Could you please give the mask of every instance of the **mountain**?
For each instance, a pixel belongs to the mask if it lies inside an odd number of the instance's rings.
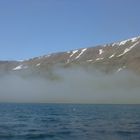
[[[136,37],[129,39],[114,43],[87,48],[83,48],[78,50],[74,50],[66,52],[55,53],[42,56],[22,61],[0,61],[0,102],[9,102],[32,103],[96,103],[103,104],[107,103],[112,104],[116,103],[119,104],[131,104],[140,104],[140,93],[139,95],[140,87],[140,37]]]
[[[92,67],[96,68],[96,69],[106,73],[113,73],[121,71],[125,69],[126,70],[132,71],[138,74],[140,74],[140,36],[138,37],[137,37],[118,42],[108,44],[104,45],[101,45],[93,47],[74,50],[73,50],[66,52],[62,52],[50,54],[30,59],[22,61],[0,61],[0,73],[1,77],[4,74],[10,73],[14,73],[21,74],[29,76],[31,74],[35,74],[44,76],[44,75],[48,76],[53,75],[53,71],[54,71],[56,67],[61,68],[67,69],[73,67],[84,67],[82,68]]]

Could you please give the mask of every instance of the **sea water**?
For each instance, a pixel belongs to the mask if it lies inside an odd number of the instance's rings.
[[[140,140],[140,105],[96,105],[64,104],[0,104],[0,140]]]

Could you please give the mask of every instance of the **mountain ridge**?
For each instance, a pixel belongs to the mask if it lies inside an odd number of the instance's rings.
[[[15,61],[0,61],[0,72],[10,72],[15,73],[21,71],[28,71],[29,68],[32,71],[40,71],[40,73],[45,71],[47,72],[53,68],[54,66],[58,66],[63,68],[67,68],[73,66],[93,66],[100,70],[101,70],[107,73],[114,72],[119,72],[123,70],[124,69],[130,70],[140,74],[140,45],[140,36],[132,38],[125,40],[116,42],[103,45],[99,45],[94,47],[84,48],[73,50],[72,50],[65,52],[61,52],[49,54],[25,60]]]
[[[55,53],[42,56],[23,61],[11,61],[13,62],[5,61],[0,61],[0,86],[1,96],[0,101],[3,102],[42,103],[83,103],[100,103],[110,104],[121,103],[125,104],[132,103],[140,103],[140,93],[139,95],[140,87],[140,37],[136,37],[131,39],[119,42],[109,44],[105,45],[100,45],[96,47],[85,48],[64,52]]]

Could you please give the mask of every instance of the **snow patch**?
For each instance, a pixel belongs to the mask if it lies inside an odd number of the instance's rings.
[[[39,63],[37,64],[36,65],[36,66],[40,66],[42,64]]]
[[[119,72],[126,68],[126,66],[122,66],[124,67],[118,69],[117,72]]]
[[[130,47],[125,49],[123,53],[117,56],[118,57],[119,57],[123,55],[128,52],[136,46],[139,42],[137,42]]]
[[[117,45],[117,43],[113,43],[112,46],[115,47],[113,46]]]
[[[100,55],[104,52],[103,49],[99,49],[99,55]]]
[[[16,71],[14,70],[19,70],[28,68],[28,66],[27,66],[20,65],[12,69],[13,70]]]
[[[96,61],[105,59],[103,58],[97,58]]]
[[[80,54],[74,59],[77,59],[88,49],[86,48],[84,49],[80,52]]]
[[[75,50],[71,52],[73,53],[70,55],[70,58],[75,54],[79,51],[78,50]]]
[[[94,60],[90,59],[92,60],[87,60],[87,62],[92,62]]]
[[[116,71],[119,72],[124,69],[120,68]]]
[[[136,42],[140,37],[139,35],[139,37],[135,37],[131,39],[131,42]]]
[[[38,59],[47,58],[51,56],[50,54],[47,55],[39,56]]]
[[[51,56],[50,54],[49,54],[44,57],[47,58]]]
[[[113,43],[112,46],[118,45],[119,46],[124,45],[130,40],[124,40],[124,41]]]
[[[110,59],[114,57],[115,55],[115,53],[113,54],[108,58]]]
[[[137,41],[140,37],[140,36],[138,37],[136,37],[129,39],[119,42],[113,43],[112,46],[118,45],[119,46],[124,45],[129,41],[133,42],[132,43]]]
[[[124,40],[126,41],[121,41],[119,44],[119,46],[124,45],[130,40]]]

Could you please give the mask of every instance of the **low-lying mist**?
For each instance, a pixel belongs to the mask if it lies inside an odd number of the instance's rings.
[[[9,74],[5,76],[0,77],[0,102],[10,102],[41,103],[112,103],[116,104],[125,103],[140,103],[140,76],[134,74],[134,73],[126,71],[121,71],[117,73],[111,74],[107,74],[100,72],[96,70],[86,70],[79,68],[74,68],[70,69],[59,69],[54,72],[59,78],[57,80],[53,80],[45,78],[37,77],[32,77],[24,78],[21,76],[14,74]]]

